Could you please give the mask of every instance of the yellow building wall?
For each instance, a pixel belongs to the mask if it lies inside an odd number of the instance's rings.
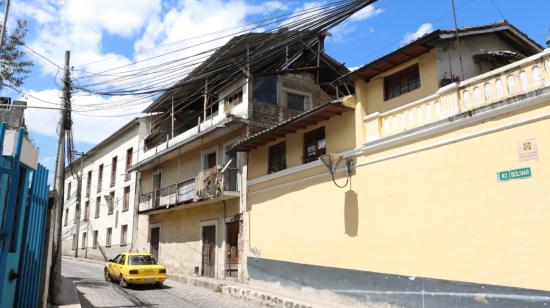
[[[315,129],[322,126],[325,126],[326,148],[326,153],[338,153],[355,148],[355,134],[356,130],[354,121],[355,115],[354,111],[350,111],[340,115],[319,123],[306,129],[299,130],[294,133],[287,135],[286,138],[281,138],[251,151],[249,156],[248,171],[248,180],[267,175],[268,157],[269,146],[286,140],[286,158],[287,168],[299,166],[303,164],[303,139],[304,133]]]
[[[351,188],[340,189],[333,184],[325,167],[321,166],[258,184],[249,186],[248,201],[250,224],[250,247],[261,258],[348,269],[546,290],[550,290],[549,282],[550,238],[550,193],[549,178],[550,120],[543,120],[443,145],[441,143],[545,114],[550,116],[550,107],[546,106],[516,112],[458,130],[357,158],[358,167],[351,179]],[[519,161],[517,147],[518,141],[535,138],[538,144],[539,159]],[[531,178],[506,182],[497,182],[497,172],[530,166],[533,174]],[[251,163],[262,157],[263,149],[250,152],[251,169],[257,168]],[[341,175],[336,180],[341,184],[345,182]],[[327,135],[327,147],[332,142]]]
[[[435,93],[439,87],[439,82],[437,79],[437,66],[435,50],[431,51],[421,56],[406,62],[378,76],[373,78],[368,83],[360,82],[356,82],[356,95],[359,95],[358,100],[362,102],[363,106],[367,114],[378,112],[385,112],[395,108],[425,97]],[[384,77],[388,76],[412,65],[417,63],[419,67],[420,83],[420,88],[389,100],[384,100]]]

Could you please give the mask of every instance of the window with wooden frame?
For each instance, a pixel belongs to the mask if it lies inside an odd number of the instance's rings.
[[[70,200],[71,196],[71,190],[72,182],[68,182],[67,187],[66,196],[66,200]]]
[[[114,211],[114,204],[115,192],[113,191],[111,192],[110,192],[108,200],[108,215],[112,215]]]
[[[418,64],[416,64],[384,78],[384,92],[385,100],[389,100],[396,97],[414,90],[420,88],[421,84],[420,83],[419,69]]]
[[[303,159],[304,163],[312,162],[318,159],[322,155],[326,154],[326,147],[325,128],[321,127],[305,133],[304,134],[304,154]]]
[[[225,99],[228,104],[232,106],[234,106],[242,102],[243,100],[243,93],[242,89],[240,89],[227,96],[226,97]]]
[[[268,150],[268,174],[280,171],[286,169],[286,142],[280,142],[280,143],[270,146]]]
[[[95,210],[95,218],[99,218],[100,216],[100,210],[101,198],[99,195],[96,199]]]
[[[98,230],[94,230],[96,231],[93,231],[93,243],[92,248],[97,248],[98,244]]]
[[[85,201],[84,211],[84,215],[82,220],[85,221],[89,220],[88,219],[89,209],[90,202],[89,201]]]
[[[103,174],[104,166],[102,163],[99,167],[98,174],[97,188],[97,192],[101,192],[102,188],[102,184]]]
[[[88,197],[90,195],[91,191],[92,173],[92,171],[90,170],[87,175],[86,196]]]
[[[128,171],[132,165],[133,155],[133,148],[129,148],[127,151],[126,156],[126,160],[125,177],[125,181],[127,181],[131,178],[131,174]]]
[[[64,226],[67,226],[68,225],[68,221],[69,209],[67,209],[69,208],[65,209],[65,215]]]
[[[123,207],[122,211],[126,211],[129,209],[130,195],[130,186],[126,186],[124,189],[123,200]]]
[[[309,101],[309,96],[291,92],[286,92],[286,96],[287,108],[298,111],[304,111],[308,109]]]
[[[112,231],[112,227],[108,227],[110,228],[107,228],[106,237],[105,245],[106,247],[110,247],[111,245]]]
[[[127,235],[128,225],[122,225],[121,228],[121,232],[120,245],[123,246],[127,244]]]
[[[82,234],[82,238],[81,249],[84,249],[86,247],[87,243],[87,232],[83,232]]]
[[[114,187],[116,183],[117,162],[117,156],[116,156],[112,158],[111,171],[111,176],[110,187]]]

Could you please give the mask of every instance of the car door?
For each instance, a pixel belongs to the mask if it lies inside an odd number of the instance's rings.
[[[126,257],[125,255],[121,255],[121,256],[116,265],[117,270],[116,272],[116,276],[114,277],[118,278],[121,274],[125,263]]]
[[[119,261],[122,255],[118,255],[112,260],[113,261],[108,263],[108,269],[111,276],[112,277],[118,277],[117,273],[116,275],[116,270],[118,265],[118,261]]]

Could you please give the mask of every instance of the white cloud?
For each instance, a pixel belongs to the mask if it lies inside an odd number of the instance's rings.
[[[380,8],[376,8],[375,5],[369,5],[352,15],[349,19],[351,21],[362,21],[377,15],[381,14],[384,10]]]
[[[403,44],[406,44],[411,42],[433,31],[433,25],[430,23],[424,23],[414,32],[410,32],[405,34],[403,37]]]
[[[376,6],[372,4],[364,8],[352,15],[349,19],[345,21],[341,24],[332,29],[330,32],[332,36],[331,39],[336,41],[340,41],[344,39],[348,35],[354,32],[358,29],[358,22],[361,22],[378,15],[382,13],[383,9],[375,7]],[[375,30],[370,26],[368,30],[371,34]]]

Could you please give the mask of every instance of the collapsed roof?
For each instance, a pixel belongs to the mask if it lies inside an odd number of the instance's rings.
[[[306,31],[289,31],[284,29],[274,33],[250,33],[234,37],[189,74],[161,96],[143,112],[147,113],[167,111],[171,106],[173,96],[176,108],[194,103],[201,103],[206,88],[208,93],[215,93],[242,78],[258,75],[284,73],[302,71],[318,71],[320,77],[319,81],[325,91],[330,94],[336,91],[334,87],[327,84],[350,71],[345,66],[329,56],[324,52],[324,40],[325,34]],[[317,65],[317,54],[319,54],[319,65]]]

